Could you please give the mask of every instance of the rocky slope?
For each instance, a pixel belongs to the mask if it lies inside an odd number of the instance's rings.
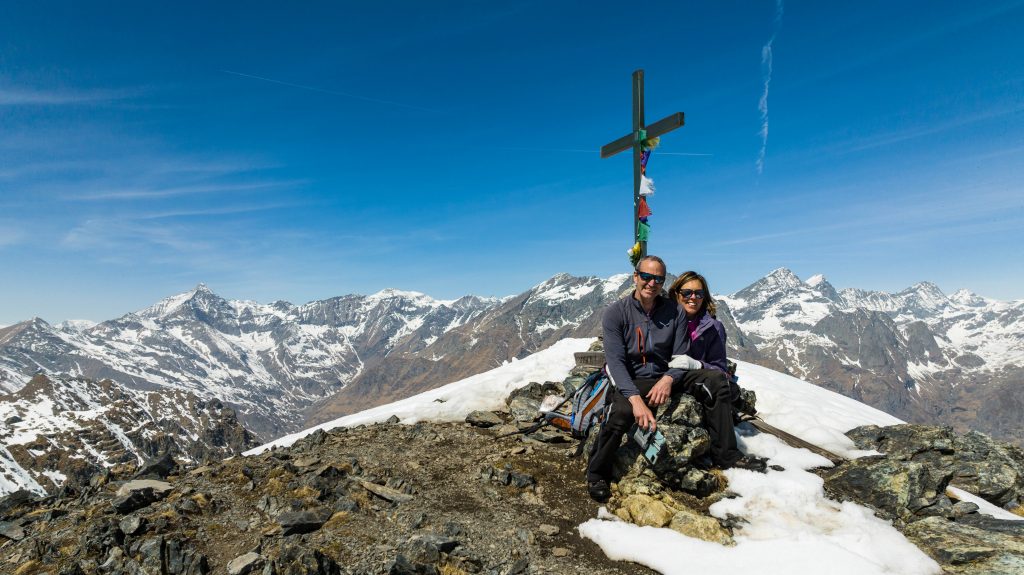
[[[40,493],[54,491],[66,482],[81,482],[109,468],[131,468],[159,457],[171,455],[185,462],[223,459],[252,447],[257,441],[237,420],[234,411],[216,400],[205,400],[182,390],[139,391],[126,388],[110,380],[98,382],[82,378],[51,379],[38,374],[18,392],[0,398],[0,495],[22,488]]]

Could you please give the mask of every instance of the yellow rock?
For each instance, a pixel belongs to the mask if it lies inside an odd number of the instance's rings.
[[[671,522],[676,511],[660,501],[645,495],[630,495],[622,504],[622,508],[628,512],[631,522],[637,525],[642,526],[664,527]]]
[[[732,546],[736,543],[729,534],[714,518],[702,515],[686,509],[681,509],[671,518],[668,528],[687,536],[727,546]]]

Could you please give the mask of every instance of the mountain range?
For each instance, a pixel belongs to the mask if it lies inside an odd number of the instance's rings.
[[[164,397],[163,415],[143,399],[119,405],[149,421],[201,421],[196,405],[208,412],[208,400],[219,400],[247,430],[264,440],[455,381],[541,350],[564,338],[598,335],[602,308],[625,293],[631,285],[628,273],[601,279],[560,274],[516,296],[501,298],[466,297],[443,301],[418,293],[389,289],[368,296],[348,295],[299,305],[226,300],[202,285],[140,311],[97,324],[70,322],[54,325],[37,318],[0,329],[0,392],[0,422],[1,461],[8,461],[8,477],[28,472],[10,470],[24,463],[36,477],[49,469],[8,449],[36,433],[59,446],[48,429],[69,429],[68,417],[88,418],[89,409],[70,409],[49,398],[55,391],[19,396],[35,375],[45,375],[49,381],[78,382],[79,406],[112,404],[95,389],[114,388],[124,397],[156,393]],[[977,429],[1020,444],[1024,431],[1024,301],[999,302],[961,290],[948,297],[931,283],[921,283],[895,294],[852,289],[836,290],[821,275],[802,281],[787,269],[778,269],[734,294],[717,296],[720,318],[728,328],[730,356],[783,371],[877,407],[905,420]],[[99,464],[111,461],[111,455],[92,444],[75,454]]]

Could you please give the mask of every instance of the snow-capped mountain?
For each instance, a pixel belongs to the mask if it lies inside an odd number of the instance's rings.
[[[778,269],[731,296],[718,296],[763,357],[778,362],[792,374],[840,392],[908,420],[973,427],[1018,442],[1024,435],[1024,417],[1019,409],[1011,411],[1024,400],[1024,386],[1020,386],[1024,369],[1024,301],[1007,302],[985,299],[963,289],[948,297],[932,283],[922,282],[895,294],[854,289],[837,290],[820,274],[803,282],[788,269]],[[984,411],[989,417],[974,419]]]
[[[79,326],[56,328],[37,318],[0,330],[0,387],[9,392],[17,391],[36,372],[112,380],[137,390],[170,389],[191,392],[202,398],[217,398],[237,408],[245,425],[257,433],[273,437],[302,423],[302,412],[307,406],[336,392],[362,372],[365,362],[386,356],[403,341],[409,349],[423,346],[501,302],[469,296],[455,301],[439,301],[417,293],[388,290],[369,296],[345,296],[298,306],[279,301],[268,304],[224,300],[202,284],[192,290],[161,301],[146,309],[89,327]]]

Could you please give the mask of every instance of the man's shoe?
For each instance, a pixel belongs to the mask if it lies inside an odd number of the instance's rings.
[[[611,493],[608,482],[602,479],[602,480],[593,481],[588,483],[588,492],[592,499],[598,502],[603,503],[610,499]]]
[[[751,455],[745,455],[731,464],[728,468],[740,469],[744,469],[761,473],[766,473],[767,463],[767,459]]]

